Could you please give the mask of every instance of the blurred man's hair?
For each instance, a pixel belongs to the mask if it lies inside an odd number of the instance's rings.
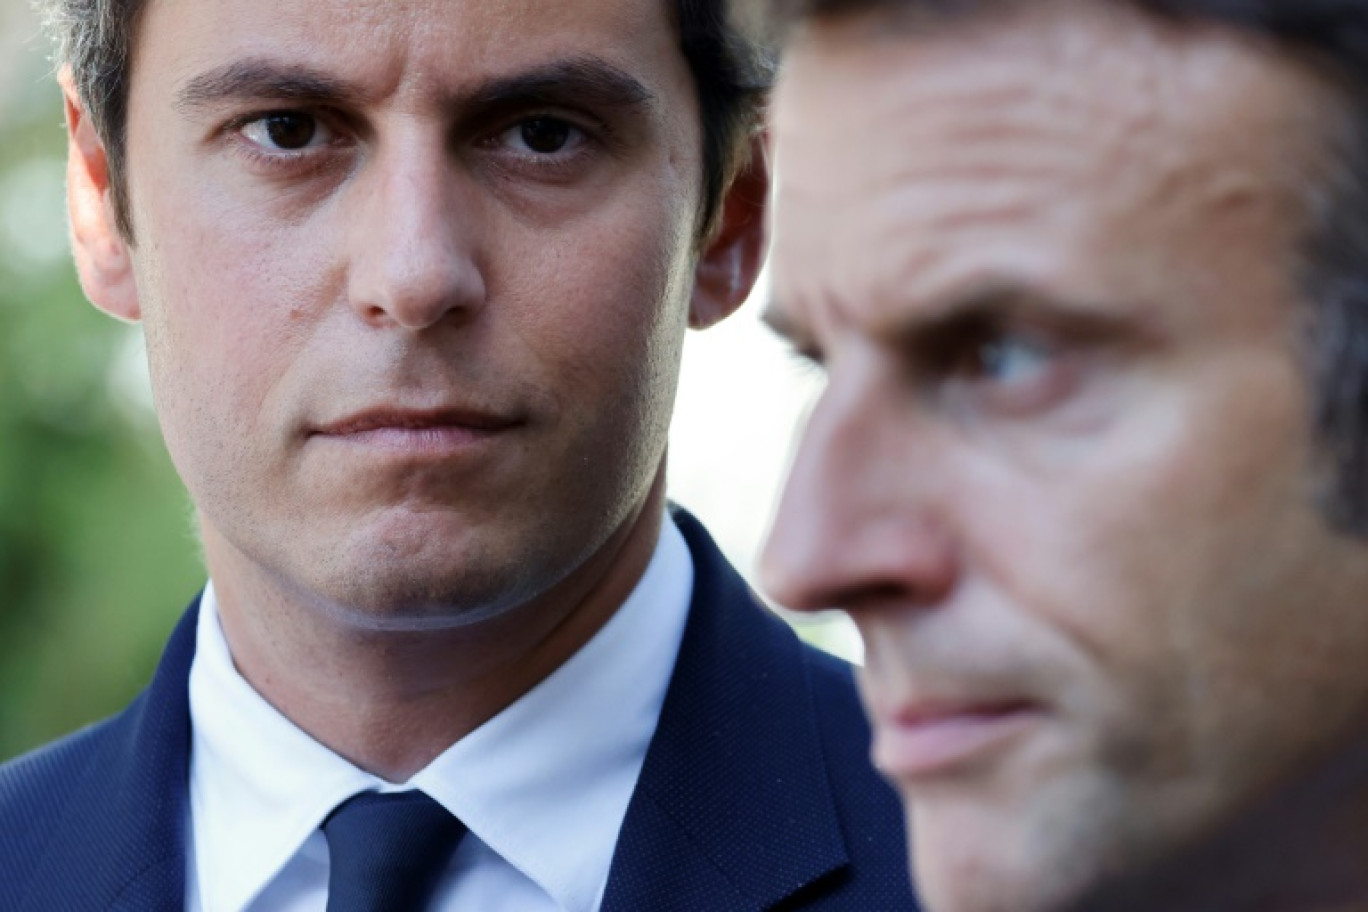
[[[690,67],[699,100],[703,133],[703,196],[699,222],[700,238],[706,237],[715,226],[721,197],[745,154],[749,138],[758,124],[772,75],[771,59],[759,42],[729,17],[726,0],[671,0],[682,52]],[[138,22],[147,0],[34,0],[56,44],[58,65],[70,66],[79,100],[106,148],[113,205],[118,228],[130,242],[135,235],[128,204],[126,148],[126,121],[131,65]]]
[[[1329,128],[1333,166],[1306,188],[1311,217],[1304,245],[1302,285],[1314,305],[1304,323],[1308,367],[1313,379],[1315,420],[1324,480],[1318,492],[1325,515],[1342,532],[1368,537],[1368,0],[1105,0],[1130,6],[1178,25],[1213,25],[1237,29],[1259,41],[1271,42],[1322,70],[1340,87],[1350,116]],[[1041,0],[762,0],[768,31],[782,37],[805,22],[827,20],[867,13],[881,13],[913,23],[977,16],[1028,6]]]

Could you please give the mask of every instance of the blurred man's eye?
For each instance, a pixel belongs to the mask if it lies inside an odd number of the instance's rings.
[[[1036,379],[1051,366],[1053,354],[1043,343],[1016,335],[1007,334],[978,342],[970,354],[965,373],[970,377],[1005,385],[1028,383]]]
[[[302,151],[314,145],[326,142],[330,137],[327,127],[313,114],[297,111],[278,111],[268,113],[246,123],[242,128],[242,133],[248,140],[268,150],[291,151]]]
[[[966,330],[956,338],[943,339],[938,351],[940,363],[931,375],[939,389],[949,394],[958,405],[1005,415],[1027,415],[1050,408],[1066,399],[1075,388],[1080,377],[1077,362],[1067,343],[1046,334],[999,326],[981,326]]]

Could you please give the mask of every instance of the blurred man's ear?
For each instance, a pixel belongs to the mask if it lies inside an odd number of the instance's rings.
[[[768,238],[767,211],[771,178],[767,135],[758,134],[751,139],[748,159],[733,179],[722,200],[719,221],[707,242],[695,271],[695,284],[690,309],[690,327],[697,329],[709,327],[733,313],[746,299],[754,285],[764,261]]]
[[[81,285],[87,297],[99,309],[121,320],[136,321],[141,315],[131,263],[129,243],[119,231],[113,205],[106,149],[79,101],[69,67],[63,69],[58,78],[63,91],[68,139],[67,194],[74,258]]]

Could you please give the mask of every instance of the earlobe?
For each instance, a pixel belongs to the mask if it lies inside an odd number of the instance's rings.
[[[69,71],[64,69],[58,78],[63,90],[68,138],[67,192],[74,259],[83,291],[97,308],[119,319],[134,322],[141,317],[128,240],[121,233],[115,217],[106,149],[81,105]]]
[[[727,190],[721,203],[719,223],[705,247],[696,269],[689,323],[695,329],[707,328],[732,314],[748,297],[763,264],[768,238],[767,212],[771,177],[767,134],[759,133],[751,139],[747,160],[738,171]]]

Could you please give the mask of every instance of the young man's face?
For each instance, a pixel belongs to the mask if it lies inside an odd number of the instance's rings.
[[[1307,368],[1298,349],[1308,308],[1296,283],[1306,208],[1336,96],[1297,64],[1218,29],[1166,29],[1117,4],[1034,4],[1008,18],[919,27],[874,17],[815,23],[788,53],[775,104],[778,175],[772,321],[825,364],[829,383],[808,424],[761,573],[777,600],[802,608],[848,606],[867,643],[864,691],[877,726],[875,759],[906,797],[917,884],[937,912],[1035,912],[1058,909],[1230,822],[1308,765],[1342,748],[1368,717],[1368,566],[1362,546],[1332,535],[1315,511]]]
[[[201,517],[210,558],[225,556],[280,590],[400,624],[469,619],[544,593],[593,552],[641,506],[660,470],[695,269],[694,240],[702,184],[700,113],[668,4],[653,0],[152,0],[138,22],[126,135],[133,233],[131,281],[86,272],[87,288],[111,310],[144,320],[158,411],[170,451]]]

